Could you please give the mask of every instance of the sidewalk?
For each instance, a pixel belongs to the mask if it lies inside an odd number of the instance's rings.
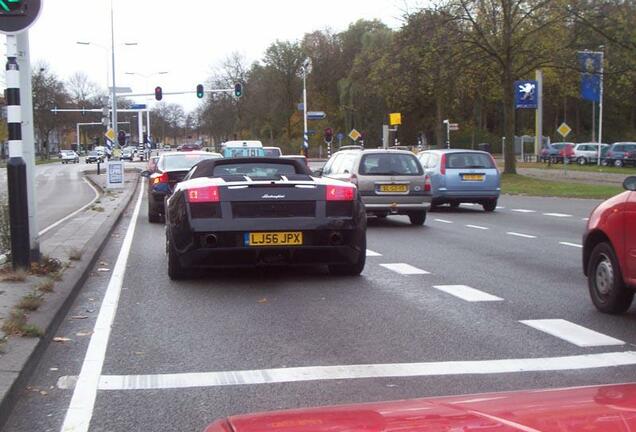
[[[89,207],[66,222],[51,235],[45,235],[40,247],[42,254],[59,261],[66,266],[61,272],[61,276],[56,279],[55,275],[38,276],[30,274],[22,281],[0,281],[0,328],[8,321],[12,323],[16,322],[16,317],[26,316],[26,321],[20,328],[28,332],[42,335],[34,337],[7,335],[0,329],[0,429],[11,410],[17,392],[22,388],[73,301],[114,227],[138,189],[139,175],[137,170],[125,172],[125,186],[122,190],[106,191],[106,176],[90,173],[85,176],[101,190],[100,197]],[[42,299],[41,305],[33,313],[15,308],[30,292],[33,297]],[[0,273],[0,278],[15,275]]]

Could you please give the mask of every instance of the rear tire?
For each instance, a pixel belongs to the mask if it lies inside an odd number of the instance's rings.
[[[148,208],[148,219],[149,223],[161,223],[162,219],[161,215],[157,212],[153,210],[153,207],[149,201]]]
[[[577,160],[578,165],[580,165],[582,166],[587,164],[587,162],[586,158],[582,157],[579,157]]]
[[[624,165],[624,164],[623,160],[615,160],[613,163],[614,166],[618,168],[622,168]]]
[[[588,286],[592,302],[599,311],[611,314],[618,314],[626,312],[630,307],[632,303],[634,295],[633,291],[626,287],[623,281],[620,268],[613,249],[611,245],[606,242],[601,242],[592,250],[587,266]]]
[[[366,234],[364,234],[364,237],[359,246],[360,250],[358,259],[355,263],[341,264],[332,264],[328,265],[328,270],[332,275],[341,276],[356,276],[360,275],[363,270],[365,266],[366,258]]]
[[[170,279],[175,281],[182,280],[186,278],[186,267],[182,266],[178,258],[178,255],[168,240],[166,239],[167,244],[168,264],[168,275]]]
[[[420,226],[424,224],[426,219],[426,211],[421,211],[423,212],[412,213],[408,215],[410,220],[411,224]]]
[[[497,206],[497,200],[488,200],[490,201],[485,201],[482,205],[485,212],[494,212]]]

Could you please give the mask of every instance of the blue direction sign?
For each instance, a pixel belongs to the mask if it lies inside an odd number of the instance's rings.
[[[515,91],[515,108],[520,109],[536,109],[538,104],[537,81],[533,80],[523,80],[519,81],[516,81],[514,85]]]
[[[310,120],[322,120],[326,118],[326,113],[321,111],[308,111],[307,114],[307,119]]]
[[[146,109],[146,104],[133,104],[132,106],[131,104],[131,109]]]
[[[337,140],[342,141],[345,137],[344,133],[340,132],[338,132],[336,136]]]

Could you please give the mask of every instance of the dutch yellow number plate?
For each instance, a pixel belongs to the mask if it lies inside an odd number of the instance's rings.
[[[407,192],[408,190],[408,185],[404,184],[386,184],[384,185],[380,185],[380,192]]]
[[[461,178],[465,181],[482,181],[484,180],[484,176],[480,174],[466,174]]]
[[[303,232],[251,232],[246,234],[246,244],[249,246],[286,246],[303,245]]]

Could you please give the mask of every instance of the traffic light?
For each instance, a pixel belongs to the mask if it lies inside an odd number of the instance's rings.
[[[234,96],[238,98],[242,96],[242,84],[240,83],[236,83],[234,86]]]
[[[204,96],[204,87],[202,84],[198,84],[196,87],[196,94],[197,98],[203,98]]]
[[[124,130],[120,130],[118,133],[118,142],[120,146],[125,146],[126,142],[126,133]]]
[[[333,140],[333,129],[328,127],[324,129],[324,141],[327,143],[331,143]]]
[[[155,98],[157,101],[161,101],[162,99],[162,88],[159,86],[158,85],[155,89]]]

